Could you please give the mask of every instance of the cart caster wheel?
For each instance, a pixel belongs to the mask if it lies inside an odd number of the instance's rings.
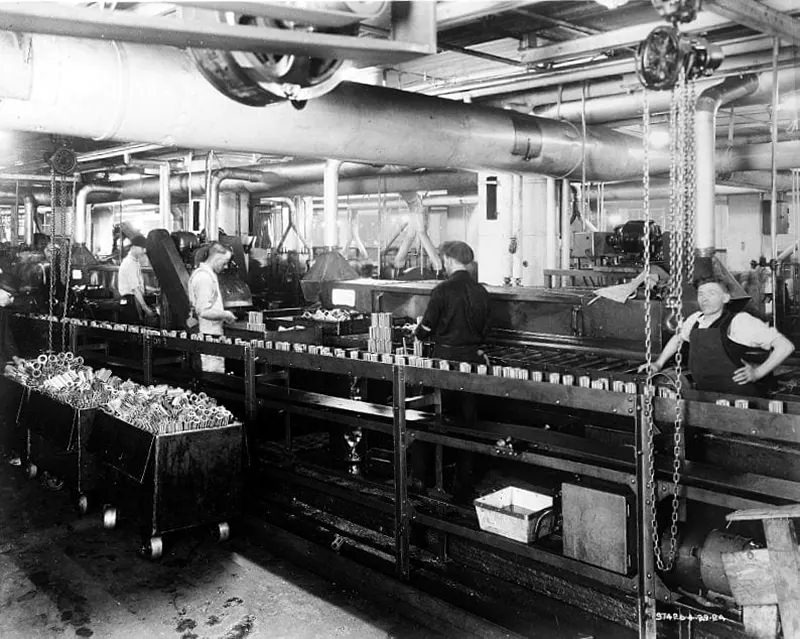
[[[81,515],[85,515],[88,510],[88,499],[86,495],[81,494],[78,498],[77,503],[77,507],[78,511]]]
[[[38,467],[34,464],[32,463],[27,465],[27,475],[30,479],[34,479],[38,474]]]
[[[115,528],[117,523],[117,512],[116,508],[110,507],[103,510],[103,528],[110,530]]]
[[[226,522],[220,522],[217,526],[216,532],[217,542],[223,542],[227,541],[230,537],[230,525]]]
[[[145,544],[142,550],[145,556],[153,560],[159,559],[163,553],[163,542],[161,536],[154,536],[147,542]]]

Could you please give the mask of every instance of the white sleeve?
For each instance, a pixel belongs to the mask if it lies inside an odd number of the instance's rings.
[[[746,312],[740,312],[734,316],[729,329],[728,335],[731,340],[742,345],[750,347],[757,347],[766,350],[771,350],[774,342],[780,333],[773,327]]]
[[[683,341],[690,342],[690,335],[692,330],[697,323],[697,322],[702,312],[698,311],[688,317],[684,319],[684,320],[680,327],[680,334]]]
[[[138,282],[132,262],[126,259],[121,262],[118,272],[117,288],[120,295],[124,296],[132,293],[138,286]]]

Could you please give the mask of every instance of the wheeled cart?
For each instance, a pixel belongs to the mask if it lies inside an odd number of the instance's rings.
[[[143,430],[99,410],[95,420],[90,446],[105,471],[107,496],[103,516],[104,528],[115,528],[120,514],[138,524],[143,534],[143,553],[153,559],[160,557],[163,551],[163,536],[168,533],[209,524],[220,541],[227,540],[230,531],[229,522],[241,513],[242,491],[243,428],[240,423],[219,427],[162,434],[157,434]]]
[[[96,463],[86,447],[95,419],[96,409],[79,409],[34,390],[30,390],[23,405],[20,417],[26,435],[27,472],[29,477],[34,478],[40,470],[46,471],[61,480],[74,493],[78,510],[83,515],[89,507],[89,496],[95,491],[97,484]]]

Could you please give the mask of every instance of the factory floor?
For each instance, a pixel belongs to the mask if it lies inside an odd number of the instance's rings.
[[[67,490],[53,491],[40,479],[27,479],[22,467],[12,466],[4,456],[0,464],[0,636],[4,639],[49,637],[146,638],[195,639],[206,637],[237,639],[248,637],[335,637],[339,638],[464,636],[444,625],[435,630],[399,613],[395,608],[367,598],[342,585],[325,580],[280,558],[245,534],[235,535],[225,544],[216,543],[207,531],[183,534],[166,546],[160,561],[147,560],[136,553],[140,538],[134,528],[121,525],[113,531],[104,530],[97,509],[80,518]]]

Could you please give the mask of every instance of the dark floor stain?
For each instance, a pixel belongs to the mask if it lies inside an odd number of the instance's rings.
[[[247,615],[238,622],[224,635],[222,639],[242,639],[250,634],[253,628],[255,620],[255,617],[251,615]]]
[[[232,597],[227,600],[226,601],[223,605],[224,608],[228,608],[233,606],[235,605],[239,605],[243,603],[242,599],[238,597]]]
[[[66,610],[62,612],[61,617],[61,621],[69,621],[72,619],[73,615],[73,611],[69,610]]]
[[[94,634],[92,630],[88,628],[84,627],[81,627],[76,630],[76,635],[77,635],[81,637],[90,637]]]
[[[181,636],[181,639],[198,639],[198,635],[193,633],[186,633]]]
[[[190,619],[182,619],[176,627],[176,632],[183,632],[187,630],[191,630],[195,628],[197,624],[194,620]]]
[[[29,591],[17,598],[17,602],[22,602],[27,601],[35,597],[37,593],[37,589],[34,589]]]
[[[221,620],[215,615],[210,615],[206,621],[206,625],[211,626],[218,624]]]

